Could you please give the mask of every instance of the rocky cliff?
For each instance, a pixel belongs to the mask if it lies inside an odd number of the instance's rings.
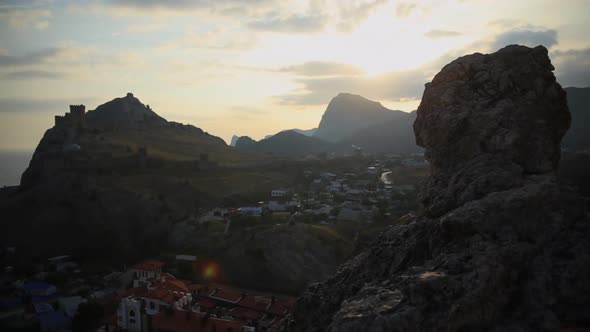
[[[367,251],[342,266],[335,275],[321,283],[312,285],[298,301],[292,318],[282,326],[286,330],[303,331],[545,331],[590,326],[590,223],[582,199],[569,189],[558,185],[555,176],[560,154],[559,143],[571,123],[564,92],[552,73],[553,68],[544,47],[529,48],[513,45],[487,55],[475,54],[462,57],[445,66],[426,87],[414,127],[417,143],[423,147],[433,169],[422,191],[423,213],[415,219],[389,227]]]

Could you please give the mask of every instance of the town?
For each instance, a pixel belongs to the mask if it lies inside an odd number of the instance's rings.
[[[294,304],[294,294],[287,295],[269,290],[253,290],[236,285],[222,283],[223,266],[205,253],[193,252],[189,255],[164,253],[157,259],[150,259],[119,269],[112,269],[107,273],[99,268],[86,270],[83,263],[79,264],[74,256],[64,255],[24,266],[18,262],[18,248],[10,247],[2,250],[3,271],[1,276],[0,317],[3,325],[19,330],[38,329],[42,331],[75,330],[120,331],[266,331],[289,313]],[[418,182],[429,169],[421,154],[403,156],[391,155],[380,159],[366,158],[344,159],[340,166],[332,170],[313,166],[303,168],[299,178],[290,188],[276,188],[267,193],[267,201],[221,206],[202,211],[192,222],[212,231],[217,230],[223,236],[246,231],[243,225],[261,224],[265,227],[289,227],[296,224],[318,225],[322,227],[351,227],[357,230],[356,240],[360,229],[373,225],[376,233],[396,220],[403,221],[406,214],[409,218],[417,208],[416,193]]]

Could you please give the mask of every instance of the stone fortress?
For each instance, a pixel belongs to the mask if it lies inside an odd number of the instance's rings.
[[[66,113],[62,116],[58,115],[55,116],[55,127],[62,128],[69,128],[67,127],[76,128],[85,127],[85,105],[70,105],[70,112]]]

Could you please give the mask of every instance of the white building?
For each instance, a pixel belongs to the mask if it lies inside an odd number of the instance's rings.
[[[134,265],[131,269],[135,275],[133,283],[133,287],[138,287],[143,286],[147,284],[148,280],[152,280],[159,279],[162,272],[163,262],[152,260],[148,260]]]
[[[146,329],[144,326],[144,324],[141,312],[142,304],[142,300],[139,298],[131,297],[127,297],[122,299],[119,305],[117,312],[117,324],[120,328],[125,329],[130,332],[140,332]]]

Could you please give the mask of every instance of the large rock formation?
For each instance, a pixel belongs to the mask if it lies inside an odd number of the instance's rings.
[[[424,204],[430,216],[438,216],[452,208],[482,197],[487,194],[521,185],[525,175],[541,174],[553,172],[557,166],[560,156],[560,142],[570,125],[570,116],[567,106],[566,95],[552,73],[552,67],[545,48],[507,47],[491,55],[475,54],[457,59],[442,69],[426,87],[414,126],[417,144],[426,148],[425,154],[432,164],[432,174],[424,195]]]
[[[283,325],[286,330],[304,331],[553,331],[563,327],[590,327],[590,222],[585,212],[584,202],[572,191],[557,184],[555,172],[559,159],[559,143],[570,123],[564,92],[555,79],[545,47],[530,48],[512,45],[490,55],[474,54],[457,59],[442,69],[426,87],[414,127],[418,144],[424,147],[432,166],[432,173],[423,190],[424,213],[413,220],[392,226],[383,233],[368,250],[340,268],[334,276],[320,284],[312,285],[299,300],[291,320]]]

